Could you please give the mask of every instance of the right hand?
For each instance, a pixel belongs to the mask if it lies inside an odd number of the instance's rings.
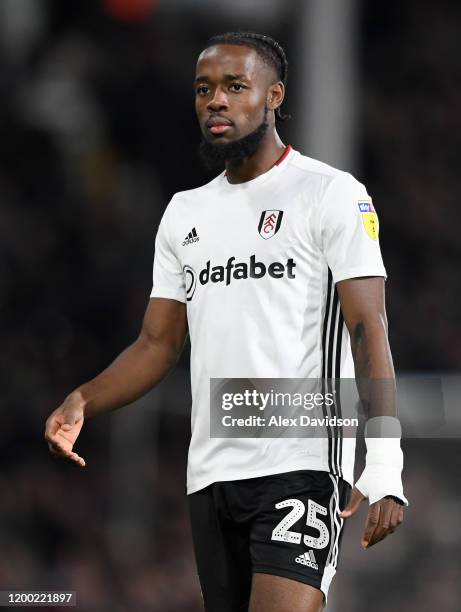
[[[49,417],[46,422],[45,439],[48,443],[51,454],[65,458],[83,467],[86,465],[85,460],[73,451],[73,447],[83,425],[84,419],[84,401],[75,394],[70,394],[59,408],[56,409]]]

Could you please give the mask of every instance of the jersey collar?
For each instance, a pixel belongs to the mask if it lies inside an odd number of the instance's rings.
[[[291,145],[287,145],[283,153],[271,168],[264,173],[251,180],[240,183],[232,184],[226,179],[227,174],[225,170],[218,178],[221,180],[221,184],[231,190],[247,190],[266,181],[274,174],[285,165],[285,163],[291,156],[294,152],[294,150]]]

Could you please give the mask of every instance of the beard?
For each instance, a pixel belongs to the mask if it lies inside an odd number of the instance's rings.
[[[202,161],[209,170],[221,170],[227,163],[234,167],[238,167],[244,160],[253,156],[258,150],[269,126],[267,119],[267,107],[265,107],[263,122],[251,133],[239,139],[229,143],[219,144],[215,144],[208,141],[203,137],[199,147],[199,155]]]

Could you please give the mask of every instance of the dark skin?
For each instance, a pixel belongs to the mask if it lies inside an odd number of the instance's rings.
[[[227,178],[230,183],[240,183],[248,181],[269,170],[283,154],[285,147],[275,129],[275,119],[274,110],[282,104],[285,93],[284,84],[278,80],[274,69],[263,61],[254,49],[233,45],[217,45],[204,50],[198,59],[194,87],[196,94],[195,107],[201,130],[204,137],[212,143],[226,143],[243,137],[254,131],[263,122],[265,103],[269,110],[267,118],[269,126],[259,149],[253,157],[245,159],[238,167],[226,164]],[[206,125],[207,120],[214,115],[230,120],[232,124],[224,134],[212,134]]]
[[[395,378],[392,359],[388,339],[388,331],[385,307],[385,296],[384,279],[380,277],[365,277],[342,281],[336,284],[345,322],[350,335],[355,366],[356,378],[362,378],[390,380]],[[403,507],[391,498],[385,498],[370,505],[361,541],[364,548],[369,548],[394,532],[403,520]],[[361,503],[366,499],[358,489],[354,487],[349,504],[339,515],[346,520],[354,515]],[[394,398],[390,397],[388,403],[388,409],[380,405],[379,414],[395,416]],[[369,417],[375,416],[371,407]]]
[[[84,459],[74,452],[73,448],[82,427],[85,418],[105,413],[131,403],[141,397],[160,382],[176,364],[187,337],[187,324],[186,305],[175,300],[152,297],[147,308],[139,336],[135,342],[122,352],[112,364],[92,380],[73,391],[57,409],[51,414],[46,423],[45,437],[52,453],[84,467],[85,463]]]
[[[237,166],[226,165],[227,177],[232,184],[248,181],[269,170],[283,154],[285,148],[276,131],[274,111],[283,103],[284,87],[273,69],[261,60],[254,49],[235,45],[218,45],[205,50],[198,59],[195,87],[197,116],[204,137],[213,142],[229,142],[250,134],[262,123],[266,104],[269,127],[257,153]],[[75,389],[47,419],[45,435],[51,453],[83,467],[86,461],[73,450],[85,418],[110,411],[133,402],[158,384],[176,364],[187,337],[187,317],[185,304],[171,299],[153,298],[149,302],[139,336],[110,366],[92,380]],[[344,280],[337,284],[343,315],[351,337],[357,377],[392,378],[394,374],[388,340],[384,298],[384,282],[382,278],[373,277]],[[290,579],[266,574],[254,574],[249,612],[317,612],[323,608],[323,594],[318,589]],[[362,537],[362,545],[368,548],[394,532],[403,519],[403,508],[391,499],[385,498],[370,506]],[[350,504],[340,513],[343,518],[352,517],[365,497],[354,487]],[[231,125],[221,133],[212,134],[205,123],[212,116],[224,117]]]

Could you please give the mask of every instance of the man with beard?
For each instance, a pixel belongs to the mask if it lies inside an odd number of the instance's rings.
[[[361,544],[366,549],[393,532],[403,519],[402,452],[392,393],[374,411],[372,401],[366,431],[367,454],[365,471],[352,490],[355,439],[330,436],[322,438],[219,438],[210,436],[210,379],[302,378],[327,379],[355,376],[362,379],[394,379],[394,371],[388,343],[384,296],[385,271],[379,250],[377,217],[366,189],[349,174],[307,157],[283,144],[274,125],[285,118],[280,109],[286,91],[287,61],[282,47],[269,37],[244,31],[214,36],[198,58],[195,82],[196,110],[203,138],[200,153],[207,166],[226,169],[205,186],[176,194],[167,207],[157,233],[151,298],[139,338],[96,378],[75,390],[47,420],[46,437],[52,452],[84,466],[84,460],[72,449],[85,419],[132,402],[160,382],[177,361],[189,329],[191,339],[192,431],[188,464],[188,492],[195,552],[207,612],[317,612],[325,604],[330,583],[336,571],[343,524],[367,497],[370,504]],[[385,439],[378,437],[385,425],[393,434]]]

